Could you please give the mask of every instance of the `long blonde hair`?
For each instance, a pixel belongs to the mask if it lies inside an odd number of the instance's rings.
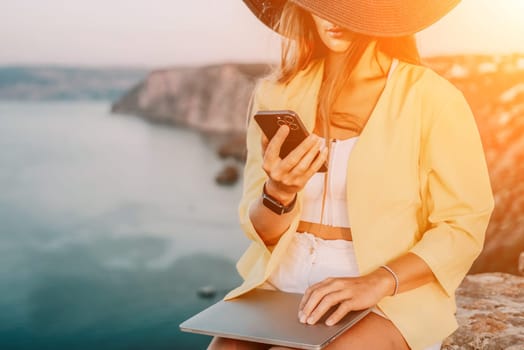
[[[281,83],[288,83],[301,71],[307,67],[312,61],[325,55],[328,50],[321,41],[311,15],[303,9],[288,0],[283,9],[281,17],[275,29],[282,34],[282,42],[281,61],[279,66],[274,73],[275,79]],[[318,113],[317,120],[324,123],[324,133],[328,132],[326,128],[330,121],[334,104],[344,87],[348,82],[352,72],[369,44],[376,40],[378,50],[393,58],[415,64],[420,64],[420,59],[414,35],[394,38],[378,37],[373,37],[355,33],[355,39],[345,54],[344,60],[345,64],[340,71],[326,78],[322,83],[318,98]],[[352,129],[360,133],[365,125],[365,121],[353,120],[347,117],[340,127]]]

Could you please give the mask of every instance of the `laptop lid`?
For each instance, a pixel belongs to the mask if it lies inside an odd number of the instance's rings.
[[[366,316],[372,310],[352,311],[334,326],[326,326],[324,322],[329,313],[324,316],[316,325],[301,324],[298,319],[298,306],[303,294],[288,293],[277,291],[261,289],[256,289],[238,298],[227,301],[220,301],[180,324],[181,331],[230,338],[275,345],[314,350],[323,348],[350,327]]]

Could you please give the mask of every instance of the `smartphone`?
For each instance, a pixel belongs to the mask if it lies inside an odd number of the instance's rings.
[[[308,137],[309,133],[296,112],[289,110],[264,110],[256,112],[254,118],[268,139],[271,140],[281,126],[286,125],[289,127],[290,131],[281,148],[280,153],[280,158],[284,158],[306,138]],[[327,166],[325,162],[317,172],[327,172]]]

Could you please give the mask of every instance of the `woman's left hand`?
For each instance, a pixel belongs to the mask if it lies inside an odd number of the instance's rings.
[[[329,278],[310,287],[306,291],[299,306],[299,312],[298,316],[301,323],[314,324],[332,307],[338,305],[338,307],[329,317],[326,321],[326,325],[330,326],[335,324],[343,318],[349,312],[355,310],[360,310],[375,306],[382,298],[393,293],[395,280],[386,270],[378,269],[370,274],[364,276],[354,277]]]

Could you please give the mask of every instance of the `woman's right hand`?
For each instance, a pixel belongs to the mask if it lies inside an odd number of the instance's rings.
[[[322,140],[318,135],[311,134],[283,159],[279,156],[281,147],[289,133],[289,127],[285,125],[280,127],[270,142],[263,134],[262,139],[263,161],[263,169],[267,174],[269,178],[266,184],[266,191],[273,197],[285,204],[290,203],[298,191],[302,190],[308,181],[320,168],[327,158],[327,147],[322,147]]]

